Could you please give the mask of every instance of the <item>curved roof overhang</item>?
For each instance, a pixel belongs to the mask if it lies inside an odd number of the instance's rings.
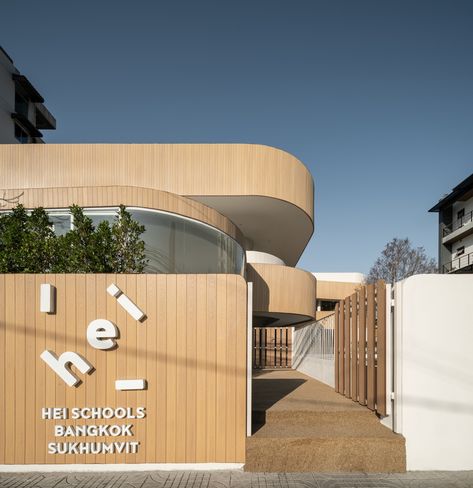
[[[213,208],[230,219],[244,232],[248,248],[273,254],[281,258],[289,265],[295,265],[312,235],[314,218],[314,187],[311,174],[299,160],[287,152],[267,146],[247,144],[69,144],[63,145],[48,144],[44,145],[0,145],[0,168],[3,188],[21,188],[129,186],[161,190],[191,198]]]

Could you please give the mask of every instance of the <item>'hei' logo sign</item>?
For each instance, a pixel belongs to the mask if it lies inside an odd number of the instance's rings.
[[[82,374],[91,374],[94,370],[93,366],[87,359],[75,352],[67,351],[58,356],[53,351],[45,350],[40,355],[41,359],[69,386],[78,386],[81,382],[80,378],[71,370],[71,366],[75,366]],[[109,350],[117,347],[117,339],[119,335],[119,330],[117,326],[107,319],[95,319],[89,323],[87,330],[87,341],[93,347],[100,350]],[[116,298],[121,307],[132,317],[137,321],[142,321],[146,317],[145,313],[124,294],[114,283],[107,288],[107,293]],[[40,292],[40,312],[54,313],[55,307],[55,288],[48,284],[42,284]],[[115,381],[115,390],[142,390],[146,388],[146,379],[120,379]]]

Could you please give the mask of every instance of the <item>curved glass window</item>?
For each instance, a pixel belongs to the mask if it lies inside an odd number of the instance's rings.
[[[127,206],[127,210],[136,221],[145,226],[145,231],[141,237],[145,243],[145,250],[148,263],[145,269],[146,273],[191,274],[206,273],[243,274],[244,269],[245,255],[242,247],[232,238],[223,232],[211,226],[195,220],[175,214],[154,210],[146,210]],[[53,223],[56,234],[63,234],[73,226],[69,211],[55,211],[49,210],[48,213]],[[95,209],[85,208],[83,213],[91,218],[94,226],[105,220],[112,224],[116,215],[116,209],[112,208]]]
[[[142,235],[146,248],[146,253],[149,260],[146,271],[157,273],[217,273],[242,274],[244,267],[244,252],[241,246],[233,239],[221,231],[203,223],[173,214],[162,212],[128,208],[134,219],[145,226],[145,231]]]

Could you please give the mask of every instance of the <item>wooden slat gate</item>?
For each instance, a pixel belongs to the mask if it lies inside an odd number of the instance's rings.
[[[386,415],[386,286],[383,281],[379,281],[375,284],[371,284],[362,287],[350,296],[340,301],[335,310],[335,387],[336,391],[356,401],[381,415]]]
[[[292,327],[254,327],[253,332],[253,368],[258,369],[270,369],[291,368],[292,364]]]

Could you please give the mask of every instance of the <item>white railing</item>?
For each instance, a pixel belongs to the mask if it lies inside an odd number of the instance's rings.
[[[293,368],[298,370],[305,374],[334,387],[334,373],[335,369],[334,356],[334,313],[316,322],[313,322],[295,329],[293,336]]]

